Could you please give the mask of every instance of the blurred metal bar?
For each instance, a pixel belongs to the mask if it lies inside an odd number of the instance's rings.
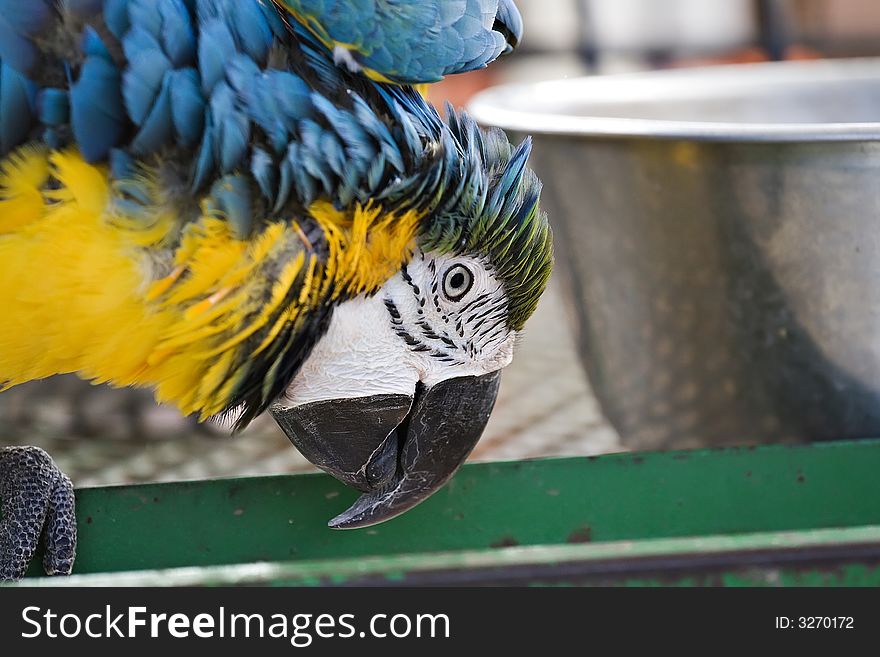
[[[791,41],[791,34],[785,0],[756,0],[756,14],[758,21],[759,44],[767,53],[769,58],[774,61],[783,61]]]
[[[592,18],[590,5],[587,0],[572,0],[579,25],[579,39],[577,47],[577,54],[590,73],[597,73],[599,62],[599,51]]]

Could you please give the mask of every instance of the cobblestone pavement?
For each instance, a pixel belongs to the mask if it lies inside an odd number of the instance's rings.
[[[145,481],[168,481],[214,477],[313,471],[312,467],[290,444],[269,416],[261,418],[240,435],[232,437],[218,427],[202,426],[179,416],[173,409],[156,406],[149,393],[90,386],[74,379],[64,377],[14,388],[0,396],[0,444],[37,444],[50,452],[79,487]],[[616,434],[602,419],[578,362],[559,290],[552,283],[520,341],[514,362],[504,374],[499,400],[485,433],[472,458],[478,460],[504,460],[563,455],[589,455],[621,449]]]

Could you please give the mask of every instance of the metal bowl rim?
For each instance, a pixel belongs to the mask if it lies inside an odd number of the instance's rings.
[[[880,58],[731,65],[586,77],[525,84],[511,84],[494,87],[475,96],[467,109],[479,123],[531,134],[577,136],[582,137],[680,139],[702,141],[783,142],[810,141],[880,141],[880,122],[816,123],[770,123],[681,121],[618,117],[581,116],[529,109],[529,105],[540,105],[542,98],[569,99],[598,105],[644,99],[659,100],[709,97],[706,92],[726,94],[747,89],[779,89],[782,85],[802,86],[806,84],[867,81],[880,85]]]

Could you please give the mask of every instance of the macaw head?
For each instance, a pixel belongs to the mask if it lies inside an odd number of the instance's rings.
[[[512,361],[515,339],[534,310],[549,278],[552,259],[551,232],[545,215],[538,210],[540,182],[526,166],[531,146],[527,140],[515,150],[501,131],[481,132],[469,118],[451,112],[447,131],[437,148],[443,190],[423,217],[409,259],[375,293],[358,295],[335,306],[329,327],[280,399],[270,410],[297,448],[311,461],[340,480],[364,492],[356,504],[329,524],[336,528],[362,527],[392,518],[421,502],[445,483],[468,456],[483,432],[497,395],[501,370]]]

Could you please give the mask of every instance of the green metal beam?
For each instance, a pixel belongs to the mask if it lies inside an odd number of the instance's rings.
[[[690,585],[700,583],[722,583],[726,585],[855,585],[880,586],[880,526],[688,538],[658,539],[587,544],[521,547],[442,553],[276,563],[260,563],[72,576],[60,579],[40,578],[24,581],[23,586],[227,586],[277,584],[302,586],[368,584],[413,584],[457,581],[463,583],[573,583],[662,584]]]
[[[326,580],[328,573],[346,573],[373,556],[393,565],[357,577],[442,570],[448,559],[464,558],[463,567],[470,568],[475,554],[487,564],[531,553],[551,560],[574,553],[580,569],[595,556],[628,558],[627,545],[666,549],[662,540],[703,536],[682,544],[690,560],[739,535],[800,536],[809,548],[818,528],[836,530],[821,536],[844,549],[853,535],[844,532],[834,539],[837,529],[868,532],[870,544],[880,523],[880,441],[616,455],[601,457],[468,465],[432,499],[396,520],[364,531],[338,532],[328,529],[325,522],[348,506],[356,495],[325,475],[268,477],[78,490],[80,541],[77,574],[111,573],[251,564],[242,570],[187,571],[224,582],[251,568],[276,569],[280,580],[301,583]],[[870,580],[873,557],[859,553],[852,560],[843,553],[834,558]],[[732,543],[728,547],[736,554],[760,548]],[[512,547],[545,546],[533,553]],[[653,576],[632,574],[643,584]],[[745,572],[734,563],[730,572]],[[425,567],[413,569],[413,559]]]

